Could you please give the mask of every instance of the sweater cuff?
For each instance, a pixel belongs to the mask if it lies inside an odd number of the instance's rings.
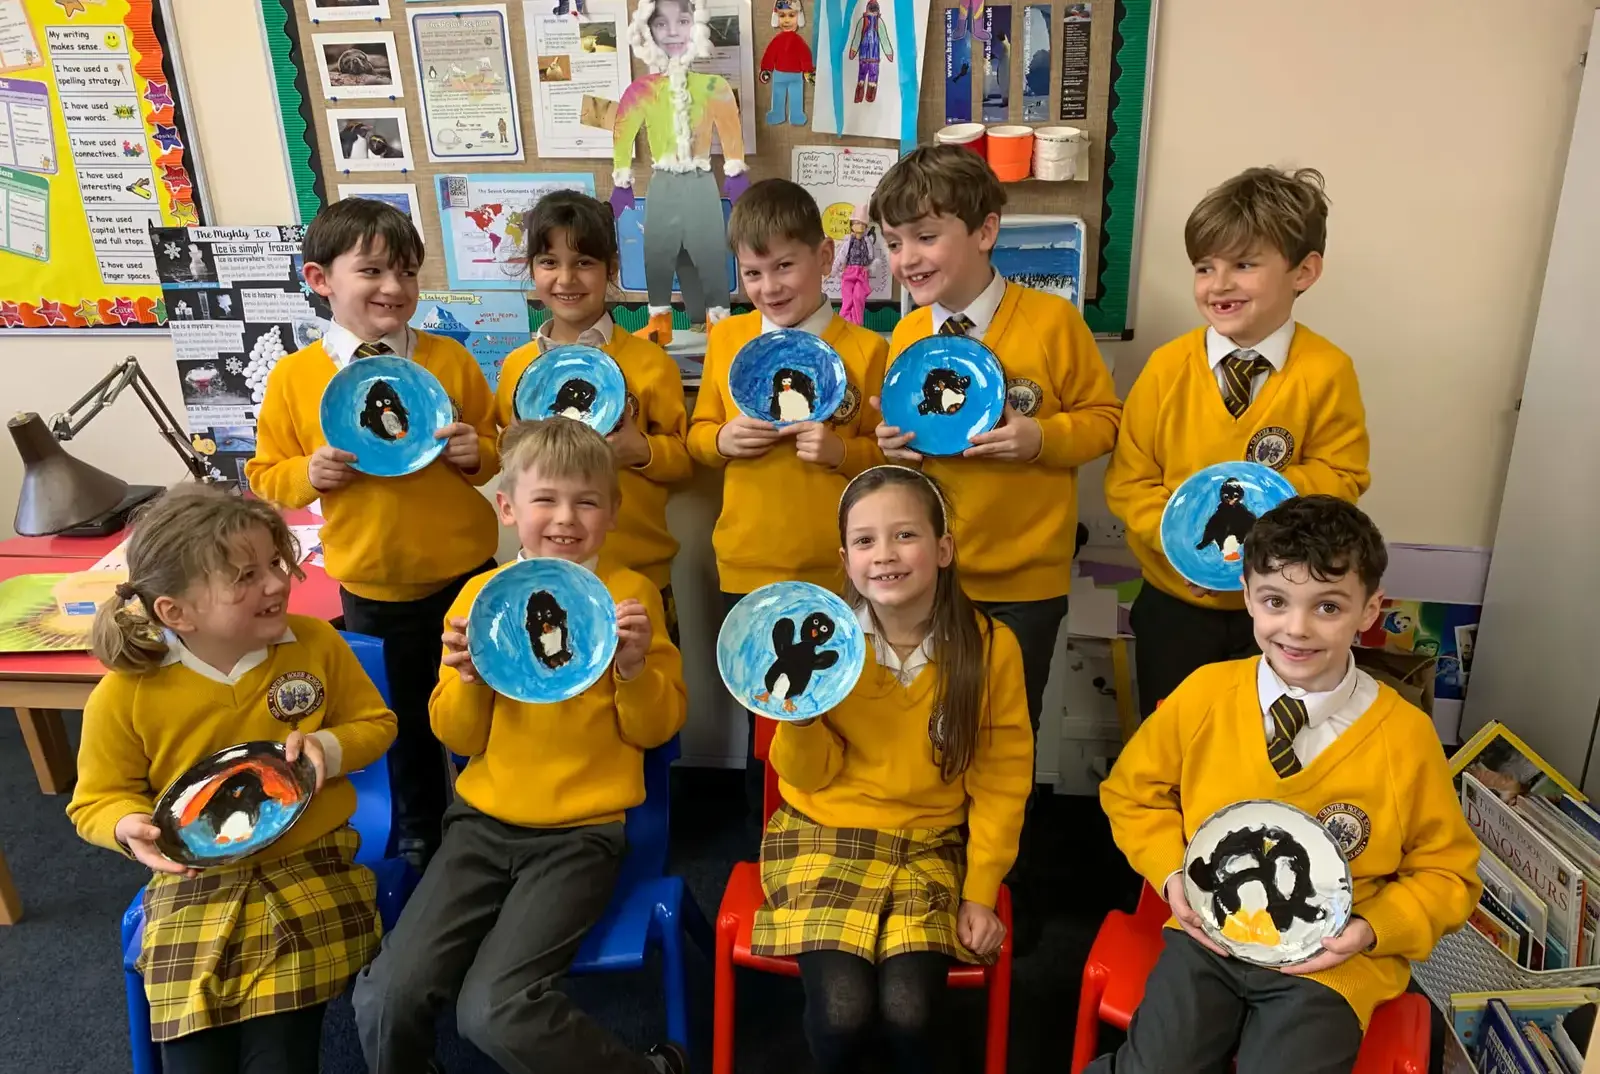
[[[1006,870],[988,865],[975,865],[969,862],[962,893],[963,900],[972,902],[994,909],[998,900],[998,892],[1003,881]]]
[[[342,745],[332,730],[323,729],[314,732],[308,737],[315,738],[322,747],[324,759],[324,782],[343,773],[342,760]]]
[[[293,466],[286,467],[290,494],[285,501],[285,506],[297,508],[305,507],[318,500],[322,495],[311,483],[309,475],[310,456],[304,456],[293,460]]]
[[[1066,413],[1060,413],[1039,421],[1041,432],[1041,444],[1038,456],[1032,461],[1047,467],[1057,469],[1064,469],[1070,467],[1070,452],[1072,432],[1072,416]]]
[[[613,187],[630,188],[633,186],[633,176],[631,168],[620,168],[613,171]]]
[[[1377,896],[1355,907],[1352,914],[1364,918],[1372,929],[1376,939],[1369,953],[1376,957],[1390,955],[1405,957],[1422,957],[1432,945],[1432,931],[1426,918],[1419,920],[1416,912],[1407,908],[1398,899],[1385,897],[1386,892],[1380,892]]]
[[[748,164],[742,159],[725,159],[723,170],[725,176],[736,176],[748,171]]]

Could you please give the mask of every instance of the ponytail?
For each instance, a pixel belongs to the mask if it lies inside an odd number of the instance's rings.
[[[129,583],[118,584],[115,597],[97,610],[91,631],[91,645],[94,656],[110,670],[135,675],[146,673],[160,666],[167,654],[168,648],[162,629],[149,615],[143,600]]]

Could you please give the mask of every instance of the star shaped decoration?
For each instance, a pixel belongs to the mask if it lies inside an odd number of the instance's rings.
[[[171,191],[176,194],[184,190],[192,189],[192,184],[185,168],[180,164],[163,164],[163,180]]]
[[[62,7],[64,16],[69,18],[78,13],[86,13],[86,7],[85,0],[55,0],[56,3]]]
[[[139,320],[138,314],[132,302],[127,297],[117,297],[112,304],[111,316],[115,317],[120,325],[124,327],[137,324]]]
[[[87,299],[81,302],[75,313],[78,318],[83,321],[86,326],[92,326],[100,322],[100,311],[95,301]]]
[[[175,201],[172,206],[171,215],[178,224],[185,225],[197,225],[199,221],[197,213],[193,204],[187,201]]]
[[[43,318],[47,327],[58,325],[64,326],[68,324],[68,318],[66,313],[59,302],[41,298],[36,312]]]
[[[174,107],[175,103],[167,83],[159,81],[149,81],[143,97],[151,106],[155,112]]]
[[[164,299],[159,298],[155,299],[140,297],[136,303],[136,308],[140,322],[148,324],[153,321],[158,325],[164,325],[167,320],[167,309]]]
[[[175,126],[157,123],[154,135],[154,139],[163,152],[183,149],[183,145],[177,130]]]
[[[164,299],[157,299],[153,304],[150,311],[157,325],[165,325],[168,319],[167,307]]]
[[[0,324],[8,328],[21,327],[24,322],[22,313],[17,302],[11,301],[2,301],[0,305]]]

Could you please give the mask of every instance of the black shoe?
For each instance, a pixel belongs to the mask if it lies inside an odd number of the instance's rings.
[[[654,1046],[646,1053],[646,1057],[660,1060],[659,1069],[665,1074],[689,1074],[689,1059],[682,1047],[670,1041]]]
[[[424,872],[430,859],[437,848],[429,846],[425,839],[402,837],[396,841],[396,851],[398,856],[405,859],[420,874]]]

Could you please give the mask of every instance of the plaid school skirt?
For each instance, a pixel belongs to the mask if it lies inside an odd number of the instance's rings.
[[[351,978],[377,953],[381,931],[375,905],[376,879],[369,870],[352,862],[360,839],[351,827],[345,826],[281,858],[255,864],[210,869],[193,878],[156,873],[144,893],[145,930],[138,964],[149,1000],[153,1041],[167,1042],[197,1031],[300,1009],[337,998]]]
[[[750,949],[756,954],[774,956],[829,949],[850,952],[875,963],[908,952],[937,951],[971,964],[981,961],[957,939],[957,914],[965,866],[965,844],[960,828],[883,829],[822,827],[785,803],[772,817],[762,842],[760,865],[765,901],[755,915]]]

